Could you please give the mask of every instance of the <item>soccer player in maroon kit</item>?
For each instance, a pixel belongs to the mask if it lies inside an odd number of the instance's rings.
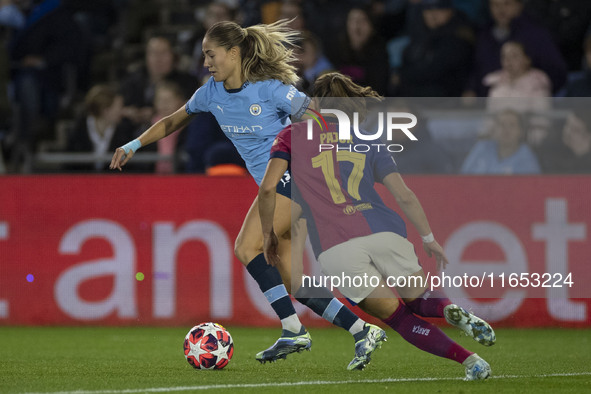
[[[429,256],[435,256],[439,268],[445,267],[447,259],[442,248],[434,238],[425,214],[416,196],[405,184],[391,155],[383,147],[379,150],[374,146],[366,152],[361,153],[352,148],[357,143],[366,143],[354,136],[349,141],[339,141],[336,123],[330,122],[321,128],[315,125],[311,138],[307,130],[307,123],[303,122],[288,126],[279,134],[274,142],[266,172],[259,190],[259,210],[265,242],[264,251],[268,262],[273,265],[278,263],[277,240],[273,230],[276,186],[284,172],[290,167],[296,190],[294,201],[299,204],[306,219],[312,245],[323,271],[330,276],[367,277],[381,278],[377,286],[355,286],[343,284],[338,288],[343,295],[360,306],[362,310],[380,319],[396,331],[406,340],[420,349],[439,356],[451,359],[466,367],[466,380],[481,380],[490,376],[491,368],[485,360],[454,342],[437,327],[419,317],[445,317],[447,322],[459,328],[483,345],[489,346],[496,342],[494,332],[488,323],[454,304],[437,291],[429,292],[426,286],[395,288],[405,303],[401,303],[385,282],[387,277],[425,276],[412,245],[406,238],[406,225],[399,215],[384,204],[374,187],[375,182],[383,183],[393,195],[402,210],[422,237],[424,248]],[[338,73],[330,73],[319,77],[315,84],[314,95],[320,107],[327,97],[379,97],[373,90],[354,84],[350,78]],[[371,353],[361,351],[349,368],[361,369],[370,361]],[[343,112],[350,114],[364,111],[354,101],[345,102]],[[334,99],[329,107],[336,108]]]

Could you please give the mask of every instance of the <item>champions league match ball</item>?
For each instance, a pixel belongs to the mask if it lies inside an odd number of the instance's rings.
[[[185,358],[190,365],[196,369],[222,369],[228,364],[233,355],[234,349],[233,340],[229,332],[221,325],[217,323],[208,322],[202,323],[192,328],[185,337],[183,346]]]

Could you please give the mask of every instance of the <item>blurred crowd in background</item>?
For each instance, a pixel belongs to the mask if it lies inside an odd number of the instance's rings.
[[[550,173],[591,173],[591,111],[587,100],[568,97],[591,97],[591,1],[569,0],[93,0],[0,0],[0,173],[12,174],[60,172],[107,173],[108,160],[115,148],[140,135],[153,123],[179,109],[210,76],[202,61],[201,42],[205,31],[217,21],[230,20],[245,26],[292,18],[291,27],[302,32],[297,54],[301,79],[298,88],[310,94],[315,79],[324,72],[339,71],[389,97],[462,97],[459,106],[425,112],[402,99],[398,105],[407,106],[422,119],[416,129],[420,143],[406,144],[404,153],[395,157],[403,173],[527,174]],[[138,158],[130,162],[125,172],[169,174],[176,173],[245,174],[244,164],[210,113],[199,114],[186,128],[138,152]],[[473,121],[476,113],[485,112],[488,121]]]

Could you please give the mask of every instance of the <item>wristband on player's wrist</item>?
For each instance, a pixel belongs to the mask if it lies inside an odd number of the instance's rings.
[[[125,154],[129,154],[129,152],[133,152],[134,153],[141,147],[141,143],[138,139],[134,139],[134,140],[129,142],[121,147],[124,150]]]
[[[423,243],[430,243],[434,241],[434,236],[432,232],[425,236],[421,236]]]

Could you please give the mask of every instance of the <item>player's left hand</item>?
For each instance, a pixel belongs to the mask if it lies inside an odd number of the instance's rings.
[[[134,152],[130,151],[126,154],[123,148],[119,147],[120,148],[117,148],[112,158],[111,162],[109,166],[110,169],[117,169],[122,172],[122,167],[129,161],[134,154]]]
[[[271,231],[271,233],[264,236],[264,242],[263,249],[265,258],[268,264],[275,267],[275,266],[279,265],[280,261],[278,254],[278,239],[274,231]]]
[[[437,270],[440,271],[446,267],[448,263],[448,260],[443,249],[439,243],[435,240],[428,243],[423,243],[423,247],[429,257],[435,256],[437,264]]]

